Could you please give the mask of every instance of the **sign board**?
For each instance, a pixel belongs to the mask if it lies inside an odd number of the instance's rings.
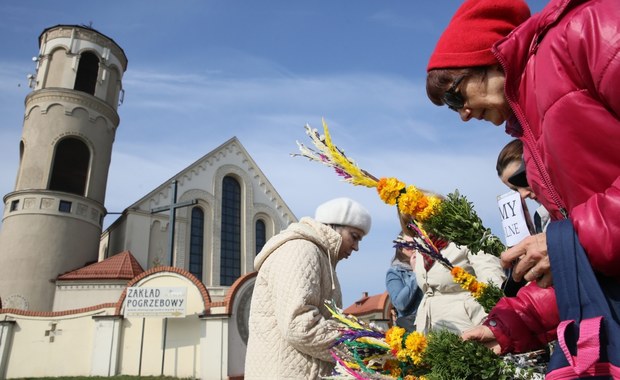
[[[519,193],[511,191],[498,197],[498,205],[502,221],[502,225],[505,236],[507,246],[510,247],[515,245],[530,234],[522,202]]]
[[[153,317],[186,317],[187,287],[128,287],[125,301],[124,316]]]

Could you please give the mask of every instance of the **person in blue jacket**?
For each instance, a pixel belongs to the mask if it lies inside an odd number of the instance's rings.
[[[401,233],[395,242],[395,254],[392,260],[391,265],[386,274],[386,288],[389,294],[392,304],[396,310],[397,314],[396,324],[410,331],[415,331],[414,324],[417,309],[423,297],[422,291],[418,286],[414,270],[416,257],[415,250],[406,244],[407,241],[412,241],[412,238]]]

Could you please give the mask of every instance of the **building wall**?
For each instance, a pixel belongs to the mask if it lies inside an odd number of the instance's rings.
[[[160,376],[162,367],[162,359],[164,363],[164,375],[185,378],[200,378],[201,369],[200,364],[200,326],[205,323],[194,314],[183,319],[171,318],[166,321],[162,318],[132,318],[125,321],[122,328],[123,342],[123,347],[119,364],[119,373],[127,375]],[[164,344],[164,329],[166,332],[165,353],[161,350]],[[142,361],[140,364],[140,352],[142,348]],[[142,338],[142,326],[144,322],[144,334]]]
[[[243,375],[245,344],[234,326],[239,307],[237,297],[253,287],[253,275],[239,280],[239,285],[232,286],[225,302],[213,302],[206,288],[192,275],[177,268],[162,267],[147,271],[130,282],[128,286],[142,288],[187,287],[187,302],[186,315],[180,318],[168,318],[166,323],[163,317],[148,317],[126,315],[124,306],[125,292],[116,302],[72,311],[58,312],[33,312],[11,309],[0,309],[0,378],[56,377],[63,376],[106,376],[123,375],[160,376],[163,362],[163,375],[184,378],[221,379]]]
[[[199,207],[204,211],[203,244],[203,276],[200,280],[210,287],[220,287],[221,224],[222,202],[222,184],[224,177],[231,176],[237,180],[241,189],[241,275],[254,271],[253,261],[256,255],[256,245],[255,226],[258,219],[264,221],[266,228],[266,240],[279,232],[297,219],[265,178],[237,139],[233,138],[182,171],[173,177],[177,184],[177,203],[195,201],[195,205],[177,208],[175,216],[174,257],[174,266],[189,270],[191,211],[193,207]],[[170,214],[169,210],[153,213],[152,210],[170,205],[173,197],[171,180],[160,186],[126,209],[121,217],[104,232],[100,244],[100,261],[103,253],[109,256],[126,250],[130,250],[142,267],[146,269],[161,265],[170,265],[169,242]]]
[[[3,312],[2,319],[16,321],[11,333],[7,331],[3,333],[12,335],[11,347],[0,347],[0,351],[9,350],[5,363],[0,363],[0,373],[4,372],[7,379],[14,378],[61,376],[77,376],[90,374],[91,364],[91,351],[93,344],[93,316],[108,312],[111,309],[102,309],[81,313],[77,313],[70,316],[55,316],[51,314],[49,316],[23,315]],[[50,332],[54,327],[54,333]]]
[[[37,208],[38,215],[28,215],[26,209],[20,217],[13,220],[13,216],[6,218],[2,226],[2,233],[0,237],[0,255],[2,259],[0,266],[0,286],[3,305],[7,305],[9,297],[23,295],[27,303],[23,308],[33,310],[51,310],[55,290],[54,281],[58,275],[96,261],[97,242],[101,230],[89,222],[84,222],[81,218],[62,215],[47,214],[44,209]],[[63,199],[72,199],[62,194]],[[55,226],[51,231],[49,226]],[[15,303],[14,307],[21,306]]]
[[[53,307],[52,311],[60,311],[78,309],[89,306],[112,302],[118,299],[123,292],[127,284],[127,280],[109,280],[105,281],[57,281]]]

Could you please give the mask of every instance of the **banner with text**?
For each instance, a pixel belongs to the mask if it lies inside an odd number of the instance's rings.
[[[522,202],[519,193],[512,191],[497,197],[499,209],[502,220],[502,225],[506,240],[506,245],[510,247],[515,245],[530,234],[526,220]]]
[[[125,302],[125,316],[154,317],[186,317],[187,287],[128,287]]]

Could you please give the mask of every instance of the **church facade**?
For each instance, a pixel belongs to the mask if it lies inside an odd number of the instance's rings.
[[[241,275],[253,271],[254,258],[267,240],[297,219],[273,187],[237,138],[233,137],[186,168],[125,209],[120,217],[102,234],[99,253],[99,260],[126,250],[130,251],[144,269],[164,265],[183,268],[201,280],[212,292],[224,296],[224,291]]]
[[[30,83],[33,90],[27,97],[15,190],[4,196],[4,211],[0,233],[0,379],[59,376],[100,376],[129,375],[211,379],[243,379],[250,302],[256,275],[253,260],[268,239],[298,220],[238,139],[234,136],[169,178],[163,178],[160,185],[125,208],[115,221],[103,230],[105,195],[113,143],[120,120],[116,111],[123,98],[122,77],[128,65],[124,51],[113,40],[88,26],[58,25],[44,30],[39,37],[40,50],[36,60],[37,70]],[[384,321],[390,310],[386,295],[368,298],[367,294],[347,311],[369,320]]]
[[[0,378],[64,376],[162,375],[211,379],[243,378],[248,313],[255,275],[252,261],[266,241],[297,219],[236,136],[212,150],[132,204],[103,232],[105,193],[115,133],[120,121],[116,111],[123,98],[122,77],[128,62],[123,50],[112,39],[87,26],[59,25],[44,30],[39,38],[40,52],[36,58],[37,70],[30,83],[33,91],[27,96],[16,188],[4,197],[5,208],[0,233]],[[170,294],[182,308],[170,309]],[[66,366],[68,356],[75,365]]]

